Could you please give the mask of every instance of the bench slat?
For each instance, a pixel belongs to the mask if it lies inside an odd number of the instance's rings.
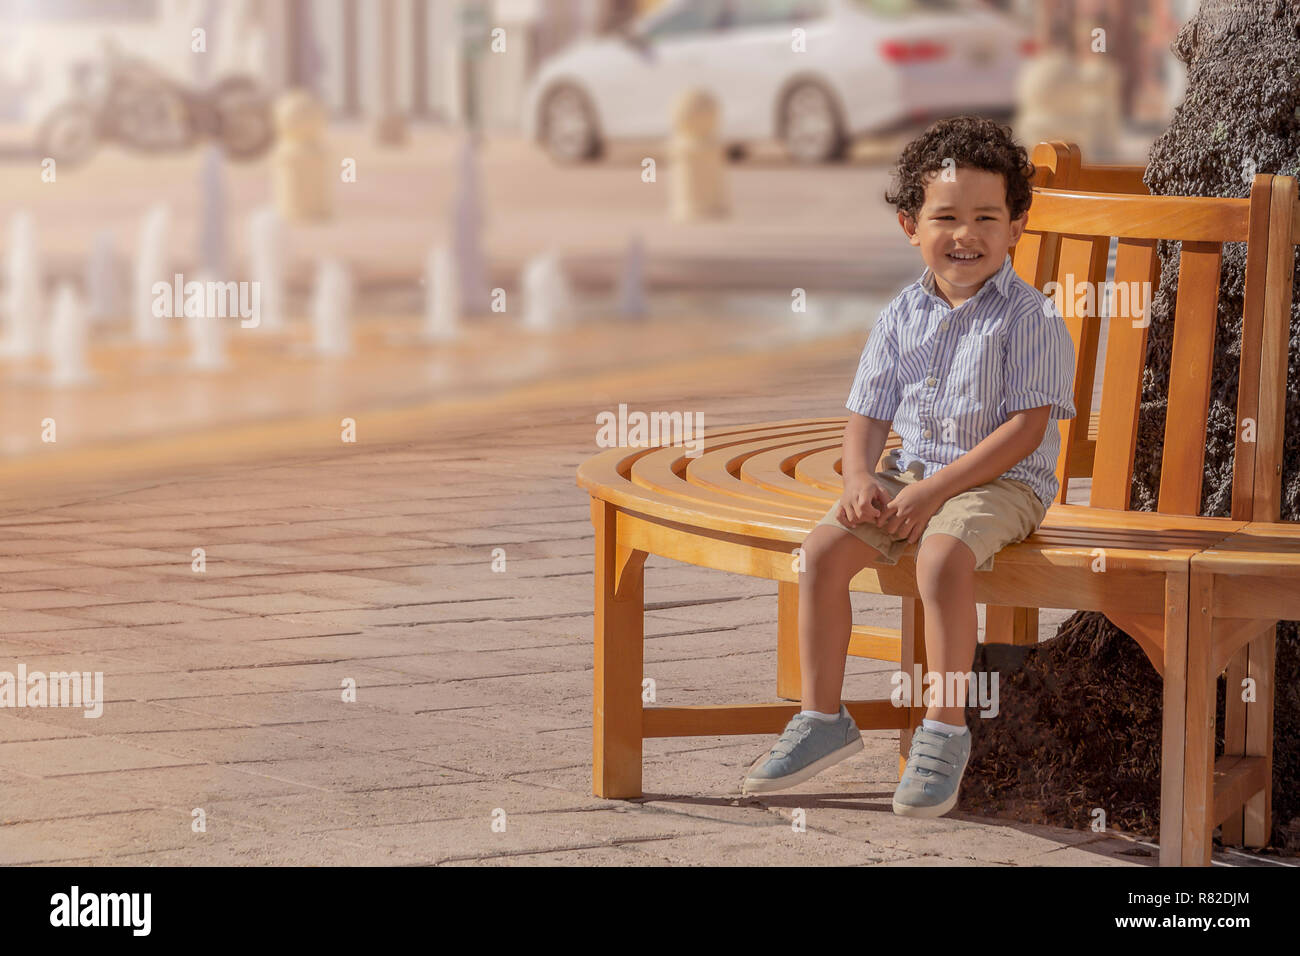
[[[1036,188],[1026,232],[1175,240],[1212,243],[1245,242],[1248,238],[1249,200],[1245,198],[1150,196],[1087,193],[1070,189]]]
[[[1218,296],[1223,247],[1214,243],[1183,242],[1179,265],[1179,279],[1158,502],[1158,511],[1164,513],[1194,514],[1199,513],[1203,481],[1206,429],[1213,372]]]
[[[1131,495],[1131,479],[1135,458],[1143,371],[1146,355],[1151,300],[1139,301],[1146,295],[1153,297],[1158,280],[1159,264],[1156,252],[1156,240],[1123,238],[1118,241],[1114,282],[1117,289],[1151,290],[1147,293],[1116,295],[1112,302],[1108,329],[1100,414],[1089,504],[1096,507],[1128,511]]]

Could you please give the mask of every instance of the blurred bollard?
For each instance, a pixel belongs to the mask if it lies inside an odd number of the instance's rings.
[[[87,318],[92,324],[115,318],[119,313],[122,301],[122,287],[120,282],[113,234],[107,230],[99,230],[95,235],[85,271],[85,287],[87,291]]]
[[[573,296],[556,250],[552,249],[531,259],[525,266],[522,284],[525,304],[524,328],[535,331],[548,331],[562,327],[572,326],[575,320]]]
[[[481,228],[483,219],[476,139],[471,135],[465,135],[460,142],[457,165],[457,184],[450,217],[450,230],[452,238],[452,250],[457,272],[456,281],[461,316],[481,314],[489,308],[489,296],[486,261],[481,241]]]
[[[1062,50],[1050,49],[1024,63],[1017,84],[1017,114],[1014,124],[1017,139],[1026,144],[1057,140],[1077,143],[1082,153],[1092,161],[1111,162],[1116,157],[1121,103],[1121,79],[1118,67],[1108,58],[1109,54],[1084,51],[1076,61]]]
[[[326,118],[325,110],[309,92],[296,88],[284,94],[277,100],[275,111],[277,138],[272,158],[273,191],[276,208],[282,218],[289,221],[329,219],[332,214],[333,185],[331,159],[325,144]]]
[[[672,131],[669,142],[671,220],[677,222],[726,217],[728,210],[724,179],[725,163],[724,151],[717,137],[719,111],[716,100],[703,89],[691,89],[683,92],[675,102],[672,114]]]
[[[63,387],[84,384],[90,380],[86,357],[87,314],[80,299],[70,283],[62,283],[57,291],[51,325],[50,353],[53,385]]]
[[[37,245],[34,222],[30,213],[20,210],[10,218],[9,241],[5,270],[5,298],[4,302],[5,334],[0,350],[9,357],[28,358],[36,354],[44,344],[40,340],[44,304],[41,283],[41,267]]]
[[[141,344],[161,344],[169,338],[169,331],[164,318],[154,315],[154,284],[160,282],[171,283],[172,277],[167,270],[167,237],[170,219],[169,207],[161,203],[151,206],[143,218],[137,246],[132,303],[132,328],[135,341]]]
[[[284,290],[283,263],[283,231],[277,211],[269,206],[262,206],[250,213],[248,226],[249,232],[249,271],[251,280],[260,284],[260,320],[257,328],[271,332],[282,331],[284,324],[283,312]]]
[[[644,318],[647,312],[644,275],[645,264],[644,243],[640,235],[635,235],[629,239],[625,253],[620,281],[618,310],[620,315],[625,318],[637,319]]]
[[[424,283],[425,291],[425,320],[422,339],[427,342],[443,342],[455,340],[459,335],[459,296],[455,280],[456,273],[454,260],[449,248],[443,245],[432,247],[426,258]]]
[[[210,143],[204,150],[201,172],[201,179],[199,249],[198,261],[202,269],[216,276],[224,277],[228,274],[227,259],[227,202],[224,178],[224,157],[220,148]]]
[[[1098,162],[1114,162],[1119,158],[1120,118],[1122,107],[1122,74],[1114,60],[1106,55],[1085,53],[1079,66],[1080,124],[1086,131],[1087,140],[1091,142],[1091,155],[1095,155]]]
[[[345,266],[336,259],[326,259],[321,261],[317,269],[312,307],[313,335],[313,351],[318,355],[328,357],[345,357],[351,350],[350,314],[352,301],[352,287],[350,277]]]
[[[230,319],[216,314],[209,314],[207,303],[211,299],[201,292],[193,298],[186,296],[185,323],[191,347],[190,368],[200,371],[213,371],[225,368],[227,364],[225,350],[225,334],[224,323]],[[213,272],[205,270],[195,279],[202,290],[212,289],[215,281]]]

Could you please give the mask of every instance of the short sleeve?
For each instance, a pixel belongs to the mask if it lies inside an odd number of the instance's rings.
[[[1077,415],[1073,401],[1074,349],[1068,328],[1051,300],[1044,298],[1042,307],[1025,307],[1011,324],[1007,340],[1004,376],[1004,402],[1008,414],[1025,409],[1051,405],[1050,419],[1069,419]]]
[[[900,403],[900,390],[897,376],[898,354],[894,303],[890,302],[882,312],[871,330],[861,356],[857,372],[845,408],[862,415],[891,422]]]

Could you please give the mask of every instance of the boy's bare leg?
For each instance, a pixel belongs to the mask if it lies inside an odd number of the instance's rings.
[[[852,623],[852,613],[849,584],[853,576],[880,557],[880,553],[849,532],[827,525],[819,525],[804,542],[805,569],[799,576],[798,619],[802,709],[834,714],[839,711]]]
[[[936,533],[925,540],[917,554],[917,583],[925,614],[925,643],[929,670],[944,677],[944,694],[926,709],[926,718],[957,726],[965,725],[965,703],[968,691],[966,675],[973,664],[977,640],[978,622],[974,596],[975,555],[967,545],[955,536]],[[947,699],[947,688],[952,686],[949,675],[959,672],[964,676],[955,686],[957,695],[956,699]],[[924,687],[914,690],[919,694]]]

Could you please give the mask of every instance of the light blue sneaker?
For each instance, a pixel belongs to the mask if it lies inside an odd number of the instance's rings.
[[[929,818],[942,816],[956,805],[960,782],[970,754],[972,736],[969,730],[962,734],[951,735],[919,726],[914,730],[908,760],[893,798],[893,812],[903,816]]]
[[[742,783],[742,792],[768,792],[786,789],[805,781],[864,748],[861,733],[842,703],[838,718],[832,722],[795,714],[774,746],[768,754],[756,760]]]

